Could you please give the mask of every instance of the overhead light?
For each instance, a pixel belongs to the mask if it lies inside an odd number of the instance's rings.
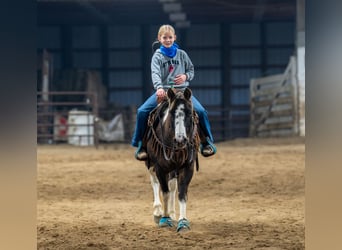
[[[170,21],[174,22],[181,21],[185,21],[186,19],[186,14],[181,12],[178,12],[174,13],[170,13],[169,16]]]
[[[159,2],[164,3],[170,2],[174,2],[178,0],[159,0]]]
[[[177,21],[179,22],[175,22],[175,26],[178,28],[189,28],[191,24],[190,21]]]
[[[164,12],[169,13],[176,12],[180,12],[181,10],[181,4],[179,3],[165,3],[164,2],[163,7]]]

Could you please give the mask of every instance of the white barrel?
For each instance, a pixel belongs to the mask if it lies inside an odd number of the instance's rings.
[[[68,115],[68,143],[74,145],[83,146],[94,145],[94,117],[91,113],[87,111],[71,110]]]

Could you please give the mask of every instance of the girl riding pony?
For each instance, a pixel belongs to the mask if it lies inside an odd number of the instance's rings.
[[[135,131],[131,143],[133,147],[138,147],[135,154],[136,159],[141,160],[146,160],[148,157],[145,149],[142,145],[142,140],[147,126],[147,122],[149,114],[157,105],[157,99],[163,99],[166,95],[166,90],[169,88],[174,88],[182,91],[189,86],[189,82],[194,78],[194,67],[189,57],[185,51],[179,48],[175,42],[176,36],[174,28],[170,25],[162,25],[159,29],[158,36],[158,40],[162,46],[154,52],[151,62],[151,70],[153,86],[156,92],[151,96],[138,108]],[[210,125],[207,112],[197,99],[192,94],[191,98],[194,109],[198,113],[200,127],[206,138],[201,144],[200,150],[202,155],[206,157],[216,154],[216,147],[213,143],[213,137],[210,129]]]

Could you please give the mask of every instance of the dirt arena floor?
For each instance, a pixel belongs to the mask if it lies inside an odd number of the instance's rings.
[[[101,145],[98,150],[93,147],[79,147],[68,145],[38,145],[37,150],[37,220],[38,249],[153,249],[304,249],[304,226],[305,182],[304,178],[305,158],[305,143],[303,138],[285,138],[283,139],[241,139],[218,143],[218,152],[214,157],[208,158],[200,157],[200,171],[195,173],[189,188],[189,196],[187,214],[191,224],[192,230],[186,233],[177,233],[175,229],[158,228],[153,220],[152,211],[153,196],[148,173],[144,164],[133,159],[134,149],[127,144]]]

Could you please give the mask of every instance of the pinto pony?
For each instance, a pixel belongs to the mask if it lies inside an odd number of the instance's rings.
[[[193,176],[195,162],[198,171],[198,150],[200,142],[197,113],[193,110],[191,99],[192,91],[187,87],[184,92],[175,90],[172,88],[167,91],[167,100],[162,101],[150,114],[148,123],[149,127],[144,139],[148,157],[146,164],[150,172],[150,177],[154,195],[153,212],[155,221],[161,227],[173,227],[176,221],[175,200],[176,191],[178,188],[179,215],[177,227],[177,232],[190,230],[190,224],[186,215],[186,207],[188,187]],[[160,188],[161,190],[163,203],[161,203],[160,196]]]

